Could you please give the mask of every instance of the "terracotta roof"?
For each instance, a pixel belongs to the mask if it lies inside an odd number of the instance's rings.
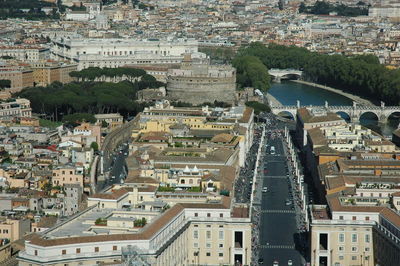
[[[249,107],[246,107],[242,117],[239,121],[241,123],[248,123],[250,119],[253,112],[253,109]]]
[[[218,134],[214,136],[211,140],[211,142],[215,142],[230,143],[234,137],[233,135],[225,133],[220,133],[222,134]]]
[[[299,108],[297,111],[297,113],[300,117],[304,124],[305,123],[317,123],[321,122],[338,121],[344,121],[340,116],[335,113],[327,112],[326,115],[316,116],[317,115],[312,115],[308,109],[306,108]]]
[[[149,177],[136,177],[138,176],[133,177],[129,177],[129,174],[128,177],[125,181],[125,183],[136,184],[157,184],[161,183],[157,180],[153,178]]]
[[[89,198],[96,199],[94,198],[105,199],[116,200],[120,198],[129,192],[126,188],[122,188],[117,190],[112,191],[112,193],[99,193],[95,194]]]
[[[384,217],[384,218],[388,220],[394,225],[398,228],[400,228],[400,218],[399,214],[398,214],[392,210],[388,208],[385,208],[381,210],[380,215]]]
[[[156,188],[158,187],[149,185],[147,186],[139,187],[138,190],[138,192],[154,192],[158,189]]]
[[[234,207],[232,211],[232,217],[237,218],[248,218],[249,216],[249,209],[246,207]]]
[[[46,215],[44,218],[43,216],[37,224],[37,227],[44,228],[49,228],[53,227],[56,223],[58,219],[58,218],[54,216],[50,216],[46,217]]]
[[[308,129],[307,131],[311,140],[313,145],[315,146],[320,145],[327,145],[327,141],[320,128],[311,128],[313,129]]]
[[[353,212],[379,212],[386,207],[376,206],[366,206],[346,205],[342,205],[339,200],[338,195],[334,195],[330,197],[328,195],[327,200],[330,207],[331,211]]]

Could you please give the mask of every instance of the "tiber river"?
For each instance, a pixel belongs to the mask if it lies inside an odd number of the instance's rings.
[[[315,87],[288,81],[282,81],[282,83],[273,83],[272,87],[270,88],[269,93],[284,105],[296,105],[296,101],[299,100],[302,105],[324,105],[326,100],[331,105],[352,105],[352,100],[342,95]],[[392,131],[397,128],[400,121],[400,113],[397,117],[391,116],[387,124],[381,124],[377,122],[377,119],[373,113],[365,113],[360,120],[361,124],[386,136],[391,136]],[[350,119],[344,114],[338,113],[345,119]]]

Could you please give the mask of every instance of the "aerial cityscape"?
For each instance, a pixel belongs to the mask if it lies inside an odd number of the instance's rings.
[[[0,0],[0,266],[7,266],[192,266],[209,265],[258,266],[400,266],[400,0],[35,0]]]

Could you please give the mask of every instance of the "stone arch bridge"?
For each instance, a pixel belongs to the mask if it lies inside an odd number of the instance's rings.
[[[299,101],[297,101],[297,105],[283,106],[271,106],[271,112],[277,115],[283,113],[290,113],[295,120],[296,118],[297,109],[303,107],[319,109],[324,109],[329,112],[338,113],[342,113],[347,114],[351,122],[359,122],[360,118],[363,114],[370,113],[375,114],[379,122],[386,123],[389,117],[390,116],[395,113],[400,113],[400,106],[386,106],[382,101],[380,106],[374,106],[360,105],[354,102],[352,106],[330,106],[326,101],[324,106],[301,106]]]
[[[269,70],[268,71],[269,75],[276,81],[280,81],[282,79],[289,79],[292,77],[299,79],[302,77],[303,72],[299,70],[291,69],[271,69]]]

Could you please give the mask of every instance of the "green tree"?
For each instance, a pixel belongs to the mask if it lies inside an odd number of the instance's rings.
[[[6,88],[10,88],[11,86],[11,81],[9,80],[4,79],[0,79],[0,89],[3,90]]]
[[[93,114],[85,113],[73,113],[75,114],[66,115],[62,118],[63,122],[68,123],[75,123],[86,122],[95,123],[96,121],[96,120]]]
[[[252,87],[259,90],[263,91],[267,91],[270,86],[270,77],[268,73],[268,69],[267,68],[258,57],[244,55],[246,56],[240,56],[236,57],[233,61],[233,65],[237,70],[237,83],[240,88],[248,87]]]
[[[96,142],[92,142],[90,146],[94,151],[95,152],[97,152],[99,149],[98,143]]]

